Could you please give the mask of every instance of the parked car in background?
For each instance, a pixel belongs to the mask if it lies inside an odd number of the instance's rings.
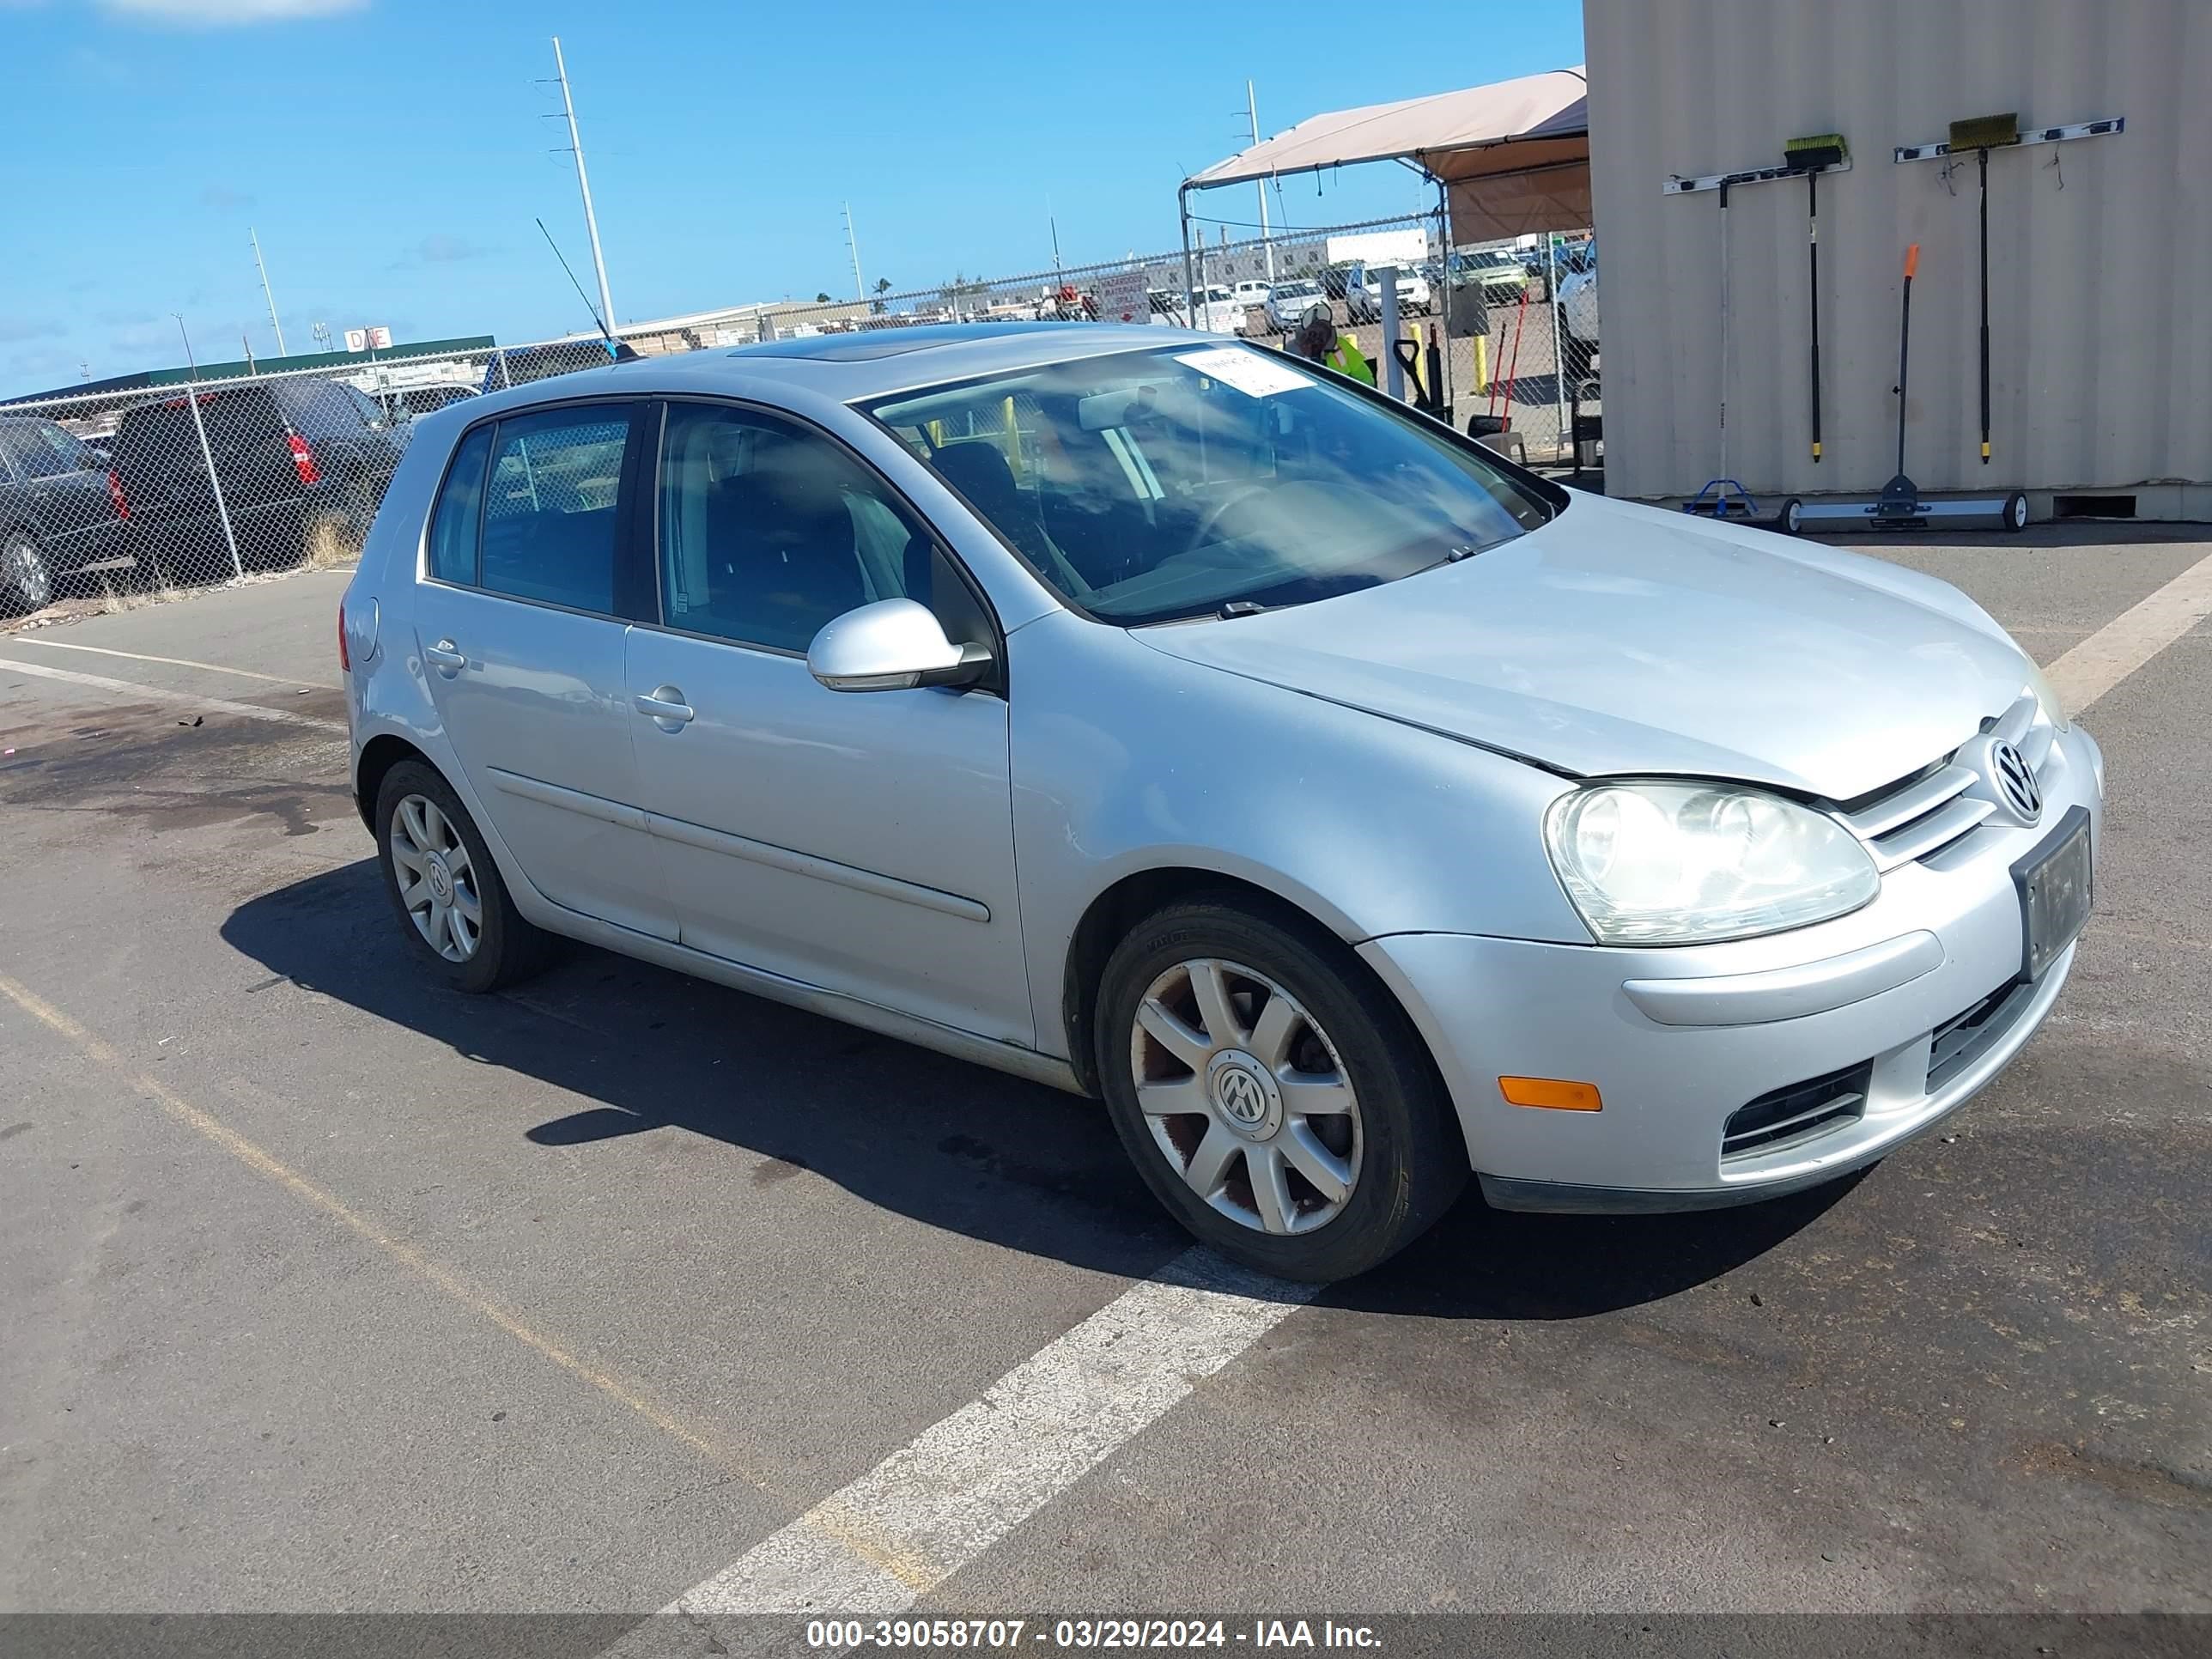
[[[1265,1272],[1325,1280],[1372,1268],[1439,1218],[1471,1179],[1500,1208],[1632,1213],[1729,1206],[1835,1182],[1934,1128],[2008,1064],[2059,1001],[2089,908],[2104,795],[2103,758],[2016,643],[1965,593],[1891,562],[1559,488],[1407,408],[1273,352],[1182,331],[1007,323],[698,353],[497,397],[428,423],[397,477],[337,617],[356,802],[373,835],[394,925],[422,970],[480,994],[535,970],[559,933],[1103,1100],[1121,1142],[1163,1207],[1207,1244]],[[896,1059],[880,1066],[882,1109],[899,1110]]]
[[[1350,318],[1355,322],[1378,322],[1382,317],[1382,295],[1372,275],[1374,269],[1363,263],[1355,264],[1348,274],[1345,298]],[[1428,281],[1418,270],[1401,270],[1396,279],[1397,304],[1401,315],[1419,315],[1432,310],[1435,296]]]
[[[234,538],[240,565],[248,568],[279,568],[298,562],[326,532],[356,541],[364,535],[411,433],[411,422],[390,421],[374,400],[349,384],[317,377],[255,380],[186,391],[127,410],[119,425],[112,453],[117,489],[129,518],[128,546],[140,564],[160,580],[178,581],[228,573]]]
[[[1585,368],[1599,349],[1600,316],[1598,289],[1598,252],[1594,238],[1574,257],[1572,268],[1560,277],[1558,293],[1559,311],[1570,345],[1580,352]]]
[[[580,338],[519,349],[495,348],[487,362],[480,392],[489,392],[563,374],[605,366],[609,362],[636,362],[641,356],[626,342]]]
[[[1331,304],[1319,281],[1304,280],[1276,283],[1263,307],[1268,326],[1277,333],[1288,334],[1297,330],[1309,309],[1316,306],[1328,307]]]
[[[1490,306],[1516,304],[1526,291],[1533,301],[1540,297],[1541,283],[1532,289],[1529,271],[1514,250],[1496,248],[1456,250],[1450,257],[1449,268],[1455,305],[1462,294]]]
[[[119,556],[116,539],[124,519],[122,501],[106,452],[88,446],[50,419],[0,414],[0,611],[21,612],[43,609],[86,567]]]
[[[389,418],[405,420],[416,418],[480,393],[476,388],[447,384],[388,390],[380,396],[370,394],[386,410]]]
[[[1199,315],[1194,325],[1200,331],[1210,333],[1242,335],[1245,331],[1246,309],[1237,302],[1232,289],[1224,284],[1209,284],[1200,291]],[[1148,291],[1155,322],[1174,326],[1194,326],[1181,290]]]

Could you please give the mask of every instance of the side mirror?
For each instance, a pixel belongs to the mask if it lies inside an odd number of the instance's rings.
[[[897,598],[867,605],[834,618],[816,635],[806,656],[810,672],[826,689],[840,691],[879,691],[931,686],[962,688],[977,684],[989,672],[994,662],[989,650],[979,645],[956,646],[949,641],[936,617],[927,607],[910,599]]]

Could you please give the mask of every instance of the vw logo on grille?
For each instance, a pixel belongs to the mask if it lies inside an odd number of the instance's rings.
[[[2006,802],[2025,822],[2032,823],[2039,818],[2042,805],[2039,789],[2033,770],[2017,748],[2008,742],[1997,741],[1989,753],[1993,779]]]

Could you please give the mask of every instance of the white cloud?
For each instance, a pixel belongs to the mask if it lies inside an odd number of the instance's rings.
[[[212,27],[292,21],[337,15],[364,9],[369,0],[96,0],[101,9],[116,15],[172,24]]]

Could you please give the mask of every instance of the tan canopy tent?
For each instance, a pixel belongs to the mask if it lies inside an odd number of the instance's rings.
[[[1445,191],[1454,242],[1472,242],[1584,226],[1591,222],[1586,78],[1581,65],[1488,85],[1316,116],[1193,175],[1181,187],[1184,204],[1193,191],[1371,161],[1398,160],[1417,166]]]

